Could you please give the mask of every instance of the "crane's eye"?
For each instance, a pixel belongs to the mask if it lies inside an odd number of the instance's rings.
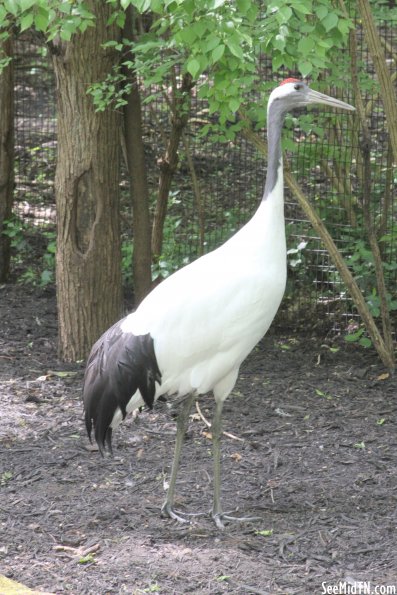
[[[301,83],[296,83],[294,86],[294,88],[297,92],[298,91],[302,90],[303,86]]]

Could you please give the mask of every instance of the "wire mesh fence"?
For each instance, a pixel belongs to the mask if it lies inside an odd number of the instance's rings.
[[[164,234],[164,246],[160,261],[161,273],[165,276],[205,252],[221,244],[249,219],[261,199],[266,171],[266,162],[249,141],[239,135],[234,141],[221,142],[198,135],[200,128],[209,118],[205,105],[193,95],[192,116],[180,147],[179,166],[173,182]],[[37,281],[37,269],[46,272],[42,281],[51,281],[51,257],[55,240],[56,214],[54,192],[54,180],[56,160],[56,118],[54,77],[49,59],[39,41],[26,34],[16,40],[15,96],[16,182],[14,212],[24,226],[19,245],[14,242],[14,277],[26,281]],[[367,243],[360,212],[360,181],[357,168],[359,157],[359,142],[353,118],[339,113],[336,120],[328,111],[309,115],[316,125],[305,131],[293,117],[288,122],[295,149],[287,152],[291,170],[329,228],[337,245],[348,258],[355,256],[355,272],[358,276],[369,263],[365,262],[364,247],[361,256],[353,251]],[[324,247],[292,196],[287,191],[285,208],[288,249],[289,277],[287,292],[278,320],[290,325],[299,323],[309,328],[320,325],[339,330],[347,327],[355,312],[344,286]],[[368,112],[372,142],[374,203],[373,216],[388,241],[384,246],[384,258],[389,267],[389,280],[396,284],[396,171],[393,166],[385,120],[376,85],[362,89]],[[169,126],[167,107],[161,99],[144,107],[145,147],[153,203],[158,182],[158,161],[163,153]],[[131,211],[126,177],[121,182],[123,218],[123,246],[127,255],[131,244]],[[389,22],[380,29],[390,68],[396,81],[395,28]],[[360,63],[371,75],[373,69],[365,44],[360,43]]]

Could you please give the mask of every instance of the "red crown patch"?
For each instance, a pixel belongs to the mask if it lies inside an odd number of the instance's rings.
[[[281,86],[285,84],[289,83],[302,82],[299,79],[295,78],[288,78],[284,80],[278,85]]]

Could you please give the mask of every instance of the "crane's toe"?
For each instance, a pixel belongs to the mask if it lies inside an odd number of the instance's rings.
[[[262,517],[238,517],[228,514],[221,512],[212,512],[211,516],[216,525],[218,529],[223,530],[225,529],[225,523],[234,522],[243,522],[241,523],[257,522],[262,520]]]
[[[183,516],[182,517],[182,513],[175,511],[175,510],[171,504],[167,502],[165,502],[161,509],[161,516],[163,517],[167,517],[182,523],[187,523],[190,521]]]

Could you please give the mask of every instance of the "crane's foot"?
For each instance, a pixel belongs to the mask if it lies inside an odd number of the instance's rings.
[[[194,517],[205,516],[209,513],[205,512],[189,513],[175,510],[172,504],[166,501],[161,508],[161,516],[170,518],[178,522],[187,524],[191,522]],[[238,517],[231,514],[220,511],[216,512],[212,511],[211,516],[216,526],[220,530],[224,530],[227,523],[236,522],[246,523],[253,522],[257,522],[262,520],[262,517]]]
[[[176,511],[173,506],[169,503],[165,502],[162,507],[161,510],[161,516],[163,517],[167,517],[177,521],[181,523],[188,523],[189,521],[188,519],[183,516],[182,517],[182,513]]]
[[[189,513],[177,511],[174,508],[170,503],[166,501],[163,505],[161,509],[161,517],[167,517],[182,523],[190,523],[192,518],[204,515],[208,513]]]
[[[257,522],[263,519],[260,517],[238,517],[228,514],[221,512],[212,512],[211,516],[215,523],[218,529],[223,530],[225,529],[225,523],[234,522],[240,522],[244,523],[249,522]]]

